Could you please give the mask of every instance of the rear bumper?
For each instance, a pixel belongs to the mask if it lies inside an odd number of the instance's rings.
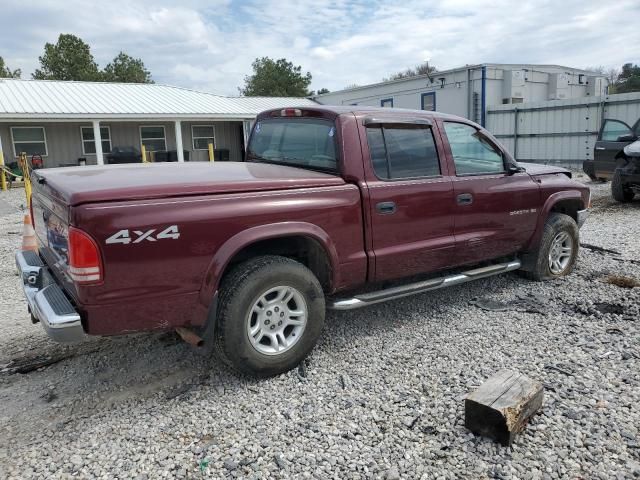
[[[30,312],[36,320],[40,321],[46,332],[53,340],[60,342],[76,342],[85,339],[86,335],[82,326],[81,317],[47,269],[37,253],[30,251],[17,252],[15,258],[18,271],[20,276]]]
[[[583,209],[585,210],[578,210],[577,213],[577,223],[579,228],[581,228],[584,224],[589,215],[589,210],[587,209]]]

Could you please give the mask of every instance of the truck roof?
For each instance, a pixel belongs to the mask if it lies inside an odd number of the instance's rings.
[[[454,115],[433,111],[429,111],[410,109],[377,107],[364,105],[342,105],[338,106],[317,104],[312,106],[307,105],[294,107],[287,107],[287,109],[299,109],[305,111],[319,112],[329,116],[336,116],[347,114],[352,114],[358,117],[363,117],[369,115],[383,115],[386,117],[405,117],[409,115],[413,117],[428,119],[438,118],[452,120],[462,121],[466,123],[475,123],[465,118]],[[258,118],[270,117],[272,112],[282,111],[280,108],[264,111],[258,115]]]

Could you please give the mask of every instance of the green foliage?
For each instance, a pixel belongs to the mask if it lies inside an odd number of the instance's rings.
[[[241,94],[247,96],[279,96],[304,97],[310,95],[308,88],[311,82],[312,76],[308,71],[303,76],[301,66],[295,66],[284,58],[276,60],[266,57],[258,58],[252,63],[253,75],[245,76],[244,82],[245,82],[244,88],[238,88]]]
[[[143,61],[132,57],[121,51],[105,68],[102,75],[103,81],[114,82],[139,83],[153,83],[150,73],[145,67]]]
[[[405,70],[396,73],[386,78],[383,78],[383,81],[388,81],[395,80],[423,75],[428,75],[437,72],[437,68],[429,65],[429,62],[425,62],[417,65],[413,68],[408,68]]]
[[[90,46],[78,37],[70,34],[60,34],[56,44],[46,43],[44,49],[44,54],[39,59],[41,67],[31,76],[35,79],[56,80],[97,81],[141,83],[153,83],[150,72],[146,69],[142,60],[130,56],[121,51],[101,72],[90,50]]]
[[[36,79],[89,81],[96,81],[100,79],[100,72],[92,54],[91,54],[89,45],[76,36],[69,34],[60,34],[56,44],[46,43],[44,49],[44,54],[38,58],[42,67],[36,70],[32,77]]]
[[[21,74],[21,70],[20,69],[12,70],[7,66],[6,65],[4,60],[0,55],[0,78],[20,78]]]
[[[331,91],[326,88],[322,88],[318,90],[317,94],[319,95],[323,94],[330,93],[330,92]]]
[[[624,93],[640,91],[640,66],[631,63],[627,63],[622,66],[622,69],[614,85],[615,93]]]

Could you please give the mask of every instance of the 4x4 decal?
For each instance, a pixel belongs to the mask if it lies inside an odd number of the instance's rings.
[[[177,225],[173,225],[166,228],[154,236],[154,232],[158,229],[152,229],[144,231],[138,230],[133,230],[132,233],[136,236],[133,240],[129,229],[120,230],[106,239],[105,244],[119,244],[140,243],[144,241],[156,242],[157,240],[170,239],[177,240],[180,236],[179,230]]]

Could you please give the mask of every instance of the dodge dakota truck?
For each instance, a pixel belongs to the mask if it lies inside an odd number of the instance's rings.
[[[467,119],[433,112],[361,107],[316,106],[270,110],[258,115],[251,133],[244,162],[118,165],[34,170],[33,175],[32,217],[40,251],[17,253],[16,259],[33,322],[39,321],[55,341],[79,341],[87,335],[107,336],[145,331],[174,330],[205,352],[216,352],[223,361],[243,373],[259,376],[275,375],[295,367],[310,353],[322,331],[326,309],[349,310],[515,270],[535,280],[559,278],[572,272],[579,248],[579,228],[586,219],[591,193],[562,168],[517,163],[489,132]]]

